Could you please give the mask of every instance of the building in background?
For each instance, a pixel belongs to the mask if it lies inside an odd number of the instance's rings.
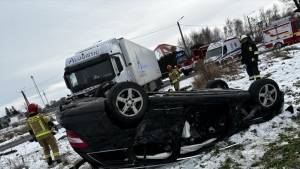
[[[185,49],[182,47],[175,46],[167,44],[161,44],[157,46],[154,50],[155,53],[158,60],[161,56],[162,57],[170,53],[172,53],[172,50],[176,51],[180,51]]]

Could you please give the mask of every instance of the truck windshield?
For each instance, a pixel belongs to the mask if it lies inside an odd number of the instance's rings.
[[[89,87],[99,84],[105,81],[109,81],[113,79],[115,76],[110,59],[107,60],[99,63],[85,68],[80,70],[78,70],[67,75],[67,77],[70,83],[73,92],[76,92],[86,88]]]
[[[218,47],[218,48],[213,49],[206,52],[205,58],[210,58],[211,57],[218,56],[222,55],[222,47]]]
[[[185,59],[186,61],[186,55],[182,55],[184,56],[178,57],[176,58],[177,62],[177,64],[180,64],[184,63]]]

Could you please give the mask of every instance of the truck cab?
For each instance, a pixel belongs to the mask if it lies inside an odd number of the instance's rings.
[[[75,55],[66,59],[65,66],[66,64],[64,78],[66,85],[71,91],[73,94],[78,95],[83,94],[98,87],[105,82],[109,82],[117,83],[125,81],[131,81],[135,82],[151,91],[155,90],[160,88],[160,81],[161,74],[154,52],[127,40],[122,38],[123,39],[113,39],[102,42],[75,53]]]
[[[189,51],[190,52],[190,56],[187,56],[185,51],[181,51],[177,52],[176,56],[176,60],[177,68],[178,66],[180,72],[183,72],[185,76],[189,75],[189,73],[195,69],[196,63],[199,59],[204,59],[206,51],[208,46],[206,45],[207,46],[203,46],[198,49],[194,49]]]
[[[71,57],[66,59],[66,65],[65,69],[64,78],[66,85],[72,92],[78,94],[85,93],[85,89],[94,88],[100,84],[104,82],[109,81],[119,82],[125,79],[129,79],[129,77],[124,61],[121,57],[121,52],[114,39],[113,40],[107,41],[75,53],[75,55]]]

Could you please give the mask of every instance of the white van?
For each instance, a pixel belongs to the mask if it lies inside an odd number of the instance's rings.
[[[208,48],[206,53],[205,60],[205,64],[215,63],[220,66],[224,65],[225,64],[232,63],[237,59],[239,59],[240,58],[236,56],[239,56],[241,53],[241,46],[240,42],[237,37],[232,37],[234,38],[223,39],[215,43],[211,43]]]

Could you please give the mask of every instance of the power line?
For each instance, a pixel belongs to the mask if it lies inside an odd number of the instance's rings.
[[[62,74],[60,73],[58,74],[43,82],[37,85],[38,86],[40,86],[54,79],[55,78],[56,78],[60,75]],[[30,88],[23,91],[27,91],[35,88],[36,87],[32,87]]]
[[[157,32],[165,30],[172,27],[176,26],[176,24],[171,26],[155,31],[150,33],[149,33],[136,37],[129,39],[130,40],[136,39],[141,37],[149,35]]]
[[[226,24],[214,25],[204,25],[206,26],[202,25],[191,25],[181,24],[179,25],[186,26],[197,26],[201,27],[212,26],[224,26]]]

